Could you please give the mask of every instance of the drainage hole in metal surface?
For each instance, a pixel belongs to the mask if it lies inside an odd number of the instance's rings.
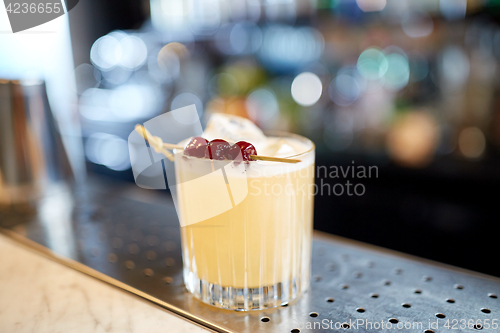
[[[387,280],[385,280],[384,283],[385,286],[387,286],[391,285],[391,281]]]
[[[298,329],[293,329],[289,332],[294,333],[300,333],[300,330]]]
[[[135,263],[132,261],[129,260],[125,262],[125,267],[130,270],[131,270],[135,268]]]
[[[389,318],[389,322],[393,324],[397,324],[399,321],[399,320],[395,318],[391,318],[390,320]]]
[[[345,290],[346,289],[348,289],[350,287],[346,284],[342,285],[341,288]]]
[[[464,289],[464,286],[457,284],[453,286],[455,287],[453,288],[460,290]]]
[[[428,329],[423,332],[425,333],[435,333],[433,330],[429,329]]]
[[[476,324],[472,327],[477,330],[482,330],[483,328],[484,327],[480,324]]]
[[[173,278],[168,276],[167,276],[163,278],[163,282],[166,284],[171,284],[173,282]]]
[[[411,305],[407,303],[403,303],[402,306],[402,307],[407,308],[411,308]]]
[[[315,278],[314,278],[316,282],[318,282],[322,280],[322,277],[320,276],[315,276]]]
[[[351,326],[347,323],[343,323],[342,326],[344,329],[349,329],[350,327]]]
[[[357,308],[356,311],[360,313],[364,313],[366,310],[363,308]]]
[[[309,316],[314,318],[319,316],[320,315],[316,312],[312,312],[308,314],[310,315]]]
[[[432,277],[428,276],[424,276],[423,279],[425,282],[429,282],[432,281]]]
[[[117,261],[117,255],[113,253],[109,253],[107,257],[109,262],[113,262],[113,263]]]
[[[482,312],[487,314],[491,313],[491,310],[487,308],[482,308],[481,310]]]
[[[490,293],[488,295],[490,298],[497,299],[498,297],[496,294]]]
[[[371,298],[378,298],[379,296],[379,294],[373,293],[369,296],[371,296]]]
[[[446,302],[451,303],[455,303],[455,300],[453,299],[446,299]]]
[[[413,292],[416,294],[422,294],[422,290],[418,289],[417,289]]]
[[[355,272],[354,276],[356,277],[354,278],[360,278],[364,275],[360,272]]]
[[[332,298],[328,298],[327,297],[326,302],[331,303],[335,302],[334,301],[334,299]]]
[[[169,257],[165,259],[166,266],[170,267],[174,266],[175,262],[175,259],[170,257]]]
[[[146,256],[148,260],[152,260],[156,259],[157,255],[156,252],[152,251],[147,251]]]
[[[283,302],[282,304],[281,302],[281,307],[287,307],[288,306],[288,302]]]
[[[269,322],[270,320],[270,318],[268,317],[263,317],[259,320],[261,320],[261,322]]]
[[[443,319],[446,317],[445,315],[441,313],[437,313],[435,316],[438,318]]]

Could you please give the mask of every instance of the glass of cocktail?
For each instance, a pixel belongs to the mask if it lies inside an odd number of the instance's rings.
[[[292,134],[279,134],[267,137],[267,146],[262,148],[265,155],[297,159],[298,163],[288,163],[254,160],[215,160],[196,156],[176,155],[175,163],[178,209],[181,226],[184,280],[188,290],[203,302],[222,308],[237,310],[253,310],[269,308],[290,302],[306,291],[309,285],[313,221],[313,198],[315,147],[311,141],[301,136]]]

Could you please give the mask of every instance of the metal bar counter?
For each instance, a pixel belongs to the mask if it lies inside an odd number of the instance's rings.
[[[500,331],[500,309],[498,296],[500,292],[500,279],[409,256],[318,232],[314,236],[311,285],[309,291],[296,302],[268,310],[244,312],[221,310],[204,304],[192,297],[183,286],[179,227],[174,207],[166,196],[128,187],[117,188],[112,186],[114,191],[95,189],[90,193],[90,202],[83,204],[66,199],[73,196],[67,191],[56,191],[45,199],[46,211],[21,221],[18,217],[2,216],[2,233],[63,264],[139,296],[191,321],[217,332],[315,332],[319,331],[342,332],[381,332],[400,331],[429,333],[450,332]]]

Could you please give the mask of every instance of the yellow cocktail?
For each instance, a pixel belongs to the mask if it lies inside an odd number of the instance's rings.
[[[178,210],[180,218],[184,267],[184,279],[188,290],[204,302],[223,308],[241,310],[261,309],[275,306],[291,301],[307,290],[309,284],[312,231],[313,224],[314,146],[310,140],[296,135],[286,135],[273,139],[282,141],[292,148],[294,158],[301,159],[300,163],[293,164],[260,161],[242,162],[227,161],[223,163],[225,167],[217,166],[218,161],[207,159],[181,156],[175,159],[176,170]],[[224,185],[227,190],[230,201],[223,203],[226,199]],[[225,168],[224,174],[214,172]],[[195,179],[202,180],[197,184]]]

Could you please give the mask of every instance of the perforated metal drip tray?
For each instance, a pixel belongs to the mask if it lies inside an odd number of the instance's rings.
[[[3,218],[4,233],[23,242],[61,262],[154,302],[175,313],[215,331],[230,332],[313,332],[320,331],[343,332],[474,332],[483,331],[500,332],[500,283],[499,279],[431,263],[336,237],[316,233],[313,248],[312,280],[310,290],[297,301],[274,309],[246,312],[222,310],[203,304],[191,296],[183,287],[179,228],[174,208],[164,196],[144,197],[143,191],[116,189],[112,192],[92,193],[92,204],[74,207],[71,226],[35,218],[19,225],[19,219]],[[173,332],[176,328],[166,328],[166,332]],[[48,251],[38,244],[55,251]]]

